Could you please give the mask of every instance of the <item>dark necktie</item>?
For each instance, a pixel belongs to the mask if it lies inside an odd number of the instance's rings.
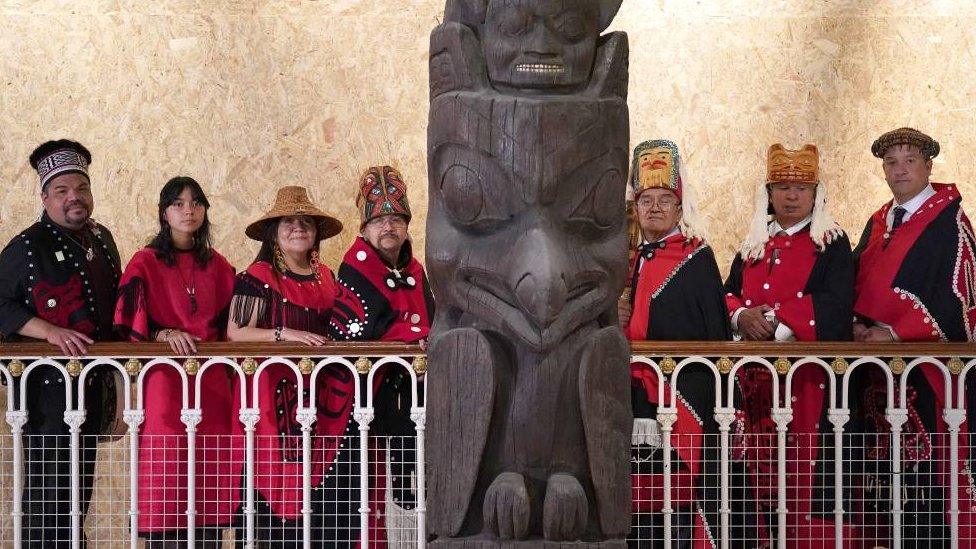
[[[896,230],[903,224],[905,215],[907,214],[907,210],[900,206],[894,207],[894,214],[892,227],[892,231]]]

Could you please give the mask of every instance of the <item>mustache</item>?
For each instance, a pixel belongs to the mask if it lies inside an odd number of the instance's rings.
[[[86,210],[90,210],[90,206],[82,200],[75,200],[70,202],[66,202],[63,208],[64,212],[74,207],[79,206]]]

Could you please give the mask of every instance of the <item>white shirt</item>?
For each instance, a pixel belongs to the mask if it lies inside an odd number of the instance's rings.
[[[770,238],[782,231],[786,232],[788,236],[793,236],[805,227],[812,222],[812,214],[799,222],[786,229],[782,229],[779,223],[775,220],[769,224],[768,231]]]
[[[918,209],[930,198],[936,194],[934,188],[929,184],[914,197],[902,204],[893,203],[886,216],[886,225],[890,231],[894,221],[894,208],[899,206],[905,209],[906,213],[903,218],[902,223],[907,222]]]

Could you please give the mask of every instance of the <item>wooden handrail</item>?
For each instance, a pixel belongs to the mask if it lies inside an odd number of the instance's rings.
[[[714,357],[764,356],[769,357],[794,357],[811,356],[828,357],[895,356],[976,357],[976,343],[890,343],[810,342],[774,343],[766,342],[704,342],[675,341],[671,342],[634,342],[631,346],[633,354],[680,357],[694,355]],[[295,357],[334,355],[351,357],[396,355],[403,356],[415,356],[425,354],[420,346],[390,342],[329,343],[321,347],[312,347],[288,343],[264,343],[219,342],[198,344],[197,357],[227,356],[232,357],[260,357],[269,355]],[[166,343],[109,342],[89,345],[89,356],[134,357],[177,357]],[[41,342],[0,344],[0,359],[21,358],[62,357],[56,346]]]

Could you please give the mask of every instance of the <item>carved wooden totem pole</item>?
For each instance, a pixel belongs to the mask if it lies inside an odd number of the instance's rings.
[[[429,477],[429,532],[437,537],[433,547],[554,547],[570,541],[573,547],[622,547],[630,525],[629,451],[631,423],[628,345],[616,323],[616,303],[626,279],[627,255],[624,202],[628,165],[629,127],[627,103],[628,42],[625,33],[602,34],[616,14],[622,0],[448,0],[444,22],[432,32],[430,62],[428,267],[438,304],[429,351],[428,445]]]

